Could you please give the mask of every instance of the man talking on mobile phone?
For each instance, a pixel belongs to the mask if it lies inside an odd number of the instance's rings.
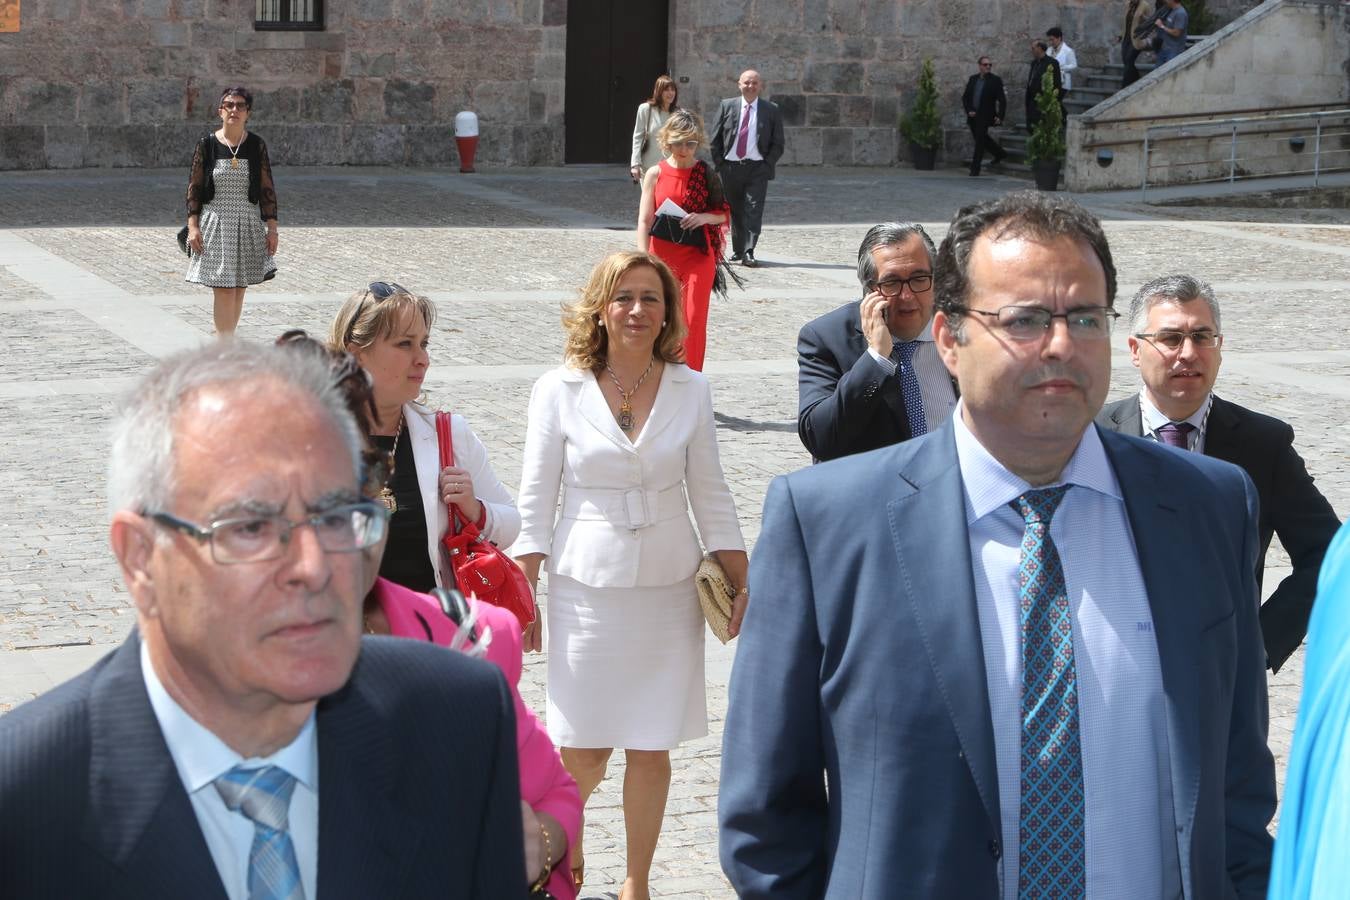
[[[814,459],[822,461],[887,446],[933,430],[949,418],[957,398],[956,388],[935,347],[932,333],[934,244],[920,224],[890,222],[871,227],[858,251],[858,276],[864,293],[861,300],[850,302],[806,324],[799,332],[799,437]]]

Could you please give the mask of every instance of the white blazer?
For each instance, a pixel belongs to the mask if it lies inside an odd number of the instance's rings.
[[[438,488],[440,465],[439,445],[435,424],[435,411],[415,403],[403,406],[407,435],[410,441],[425,515],[429,554],[438,586],[453,585],[454,579],[441,571],[443,557],[439,543],[449,527],[449,514]],[[483,536],[499,546],[509,546],[520,532],[521,517],[508,491],[498,478],[488,460],[486,449],[461,415],[451,414],[451,432],[456,465],[470,471],[476,496],[488,511]]]
[[[707,550],[745,550],[735,508],[720,465],[710,389],[704,376],[679,363],[665,365],[652,412],[634,443],[621,431],[592,373],[561,367],[542,376],[532,388],[519,499],[523,527],[511,555],[539,552],[548,556],[548,571],[598,588],[668,585],[693,576],[703,553],[689,517],[690,507]]]

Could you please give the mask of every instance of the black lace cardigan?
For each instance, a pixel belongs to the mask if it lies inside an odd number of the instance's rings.
[[[265,143],[256,133],[250,132],[239,149],[238,158],[246,161],[249,168],[248,201],[259,207],[261,220],[277,220],[277,202],[269,159]],[[228,154],[228,150],[211,133],[202,138],[197,144],[194,152],[186,198],[188,216],[199,215],[204,205],[214,198],[213,173],[217,159]]]

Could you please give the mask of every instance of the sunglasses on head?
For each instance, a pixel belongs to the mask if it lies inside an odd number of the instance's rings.
[[[368,284],[367,291],[377,302],[381,302],[396,294],[402,294],[411,295],[412,292],[395,282],[376,281]],[[354,312],[346,330],[343,345],[350,343],[355,326],[364,311],[367,300],[363,299]]]

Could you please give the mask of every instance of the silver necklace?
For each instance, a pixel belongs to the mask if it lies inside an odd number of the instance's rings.
[[[642,375],[637,381],[631,391],[625,391],[618,377],[610,365],[606,362],[605,367],[621,397],[621,405],[617,419],[619,426],[625,433],[631,432],[634,426],[634,420],[631,403],[631,399],[641,387],[654,367],[655,359],[653,358]]]

